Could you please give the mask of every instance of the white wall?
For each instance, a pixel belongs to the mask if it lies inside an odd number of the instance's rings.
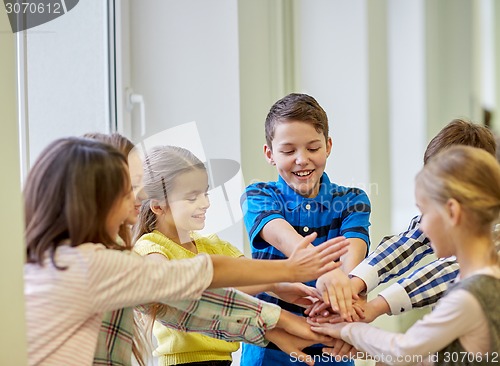
[[[424,148],[426,141],[426,103],[425,26],[424,0],[411,0],[403,2],[395,0],[388,0],[388,39],[389,101],[391,169],[392,207],[392,232],[397,233],[406,229],[411,218],[418,213],[414,201],[414,177],[421,167]]]
[[[240,162],[240,137],[238,18],[237,2],[230,0],[205,1],[201,0],[148,0],[130,2],[130,85],[125,85],[143,96],[145,101],[146,135],[141,137],[138,112],[134,111],[132,117],[132,139],[136,142],[176,126],[195,121],[206,159],[230,159]],[[242,249],[244,248],[241,221],[219,232],[220,236]],[[218,220],[215,191],[211,197],[213,203],[207,217]],[[239,194],[235,194],[232,205],[239,208]],[[241,194],[243,187],[240,181],[239,188]],[[193,150],[189,145],[183,145]]]
[[[298,16],[300,20],[300,37],[298,41],[300,45],[300,72],[298,85],[302,91],[315,97],[328,114],[330,123],[330,135],[333,141],[333,147],[326,170],[332,180],[340,184],[365,188],[369,186],[369,163],[368,86],[367,8],[365,0],[344,1],[340,0],[321,0],[313,1],[301,0],[298,9]]]

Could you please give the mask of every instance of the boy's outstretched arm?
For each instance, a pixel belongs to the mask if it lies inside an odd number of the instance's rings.
[[[416,270],[408,276],[393,284],[379,293],[379,297],[383,297],[390,308],[390,314],[395,315],[405,312],[409,310],[435,304],[441,298],[448,287],[457,278],[459,271],[459,267],[454,257],[439,259],[428,264]]]
[[[323,299],[326,303],[331,304],[334,310],[340,312],[343,317],[347,319],[351,317],[354,313],[352,306],[352,299],[353,293],[349,278],[346,274],[358,264],[366,256],[367,244],[364,240],[356,238],[348,239],[350,243],[348,252],[341,257],[342,266],[321,276],[318,280],[319,284],[318,289],[323,295]],[[283,219],[278,218],[270,221],[262,228],[260,235],[264,240],[275,247],[288,257],[302,237],[288,222]]]
[[[329,272],[321,276],[318,280],[316,284],[317,289],[322,295],[324,303],[330,305],[333,311],[339,313],[341,317],[347,320],[352,321],[355,311],[352,306],[353,298],[357,299],[358,293],[353,289],[352,284],[347,274],[352,269],[365,258],[368,245],[364,240],[357,238],[349,238],[350,245],[348,253],[341,257],[342,264],[341,268]]]
[[[265,224],[260,233],[261,238],[283,253],[287,257],[289,257],[293,251],[303,238],[287,221],[281,218],[276,218]]]
[[[420,216],[413,218],[407,231],[399,234],[383,238],[380,244],[358,265],[350,272],[352,284],[358,294],[363,291],[370,292],[380,284],[388,281],[393,278],[401,275],[413,267],[423,258],[433,252],[429,240],[419,228]]]

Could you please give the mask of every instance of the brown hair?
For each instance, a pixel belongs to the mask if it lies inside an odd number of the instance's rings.
[[[267,146],[272,150],[272,144],[276,127],[278,123],[297,121],[307,123],[312,125],[318,133],[322,133],[325,137],[325,141],[328,140],[329,130],[327,114],[315,99],[311,96],[304,94],[292,93],[277,101],[271,108],[265,120],[265,135]]]
[[[128,159],[129,154],[135,147],[132,141],[118,133],[106,134],[95,132],[93,133],[86,133],[83,137],[99,141],[105,143],[109,144],[117,149]],[[131,231],[128,224],[124,223],[120,226],[118,234],[123,241],[125,245],[126,249],[132,249],[133,245],[132,244]]]
[[[54,255],[57,247],[62,245],[65,240],[69,239],[69,245],[74,247],[88,242],[101,243],[110,248],[122,249],[108,233],[105,226],[108,214],[119,197],[125,194],[130,186],[130,179],[127,167],[127,161],[121,153],[111,146],[100,142],[82,138],[69,137],[56,140],[44,149],[29,173],[23,192],[25,213],[27,262],[42,265],[46,254],[50,255],[51,261],[56,268],[64,269],[56,265]]]
[[[494,136],[490,129],[481,125],[460,119],[454,119],[439,132],[429,143],[424,154],[424,164],[426,164],[429,159],[445,148],[455,145],[463,145],[481,148],[494,156],[496,152],[496,144]]]
[[[184,173],[196,169],[206,170],[205,166],[193,153],[186,149],[174,146],[158,146],[151,149],[146,155],[145,160],[144,191],[149,198],[142,204],[138,222],[134,229],[134,241],[136,241],[143,235],[151,232],[156,229],[157,223],[157,218],[150,208],[150,200],[164,201],[168,205],[168,195],[171,191],[175,178]]]
[[[416,177],[416,184],[423,188],[431,200],[440,203],[445,203],[451,198],[455,199],[470,213],[473,220],[471,226],[483,231],[492,231],[492,225],[498,221],[500,212],[500,166],[493,154],[481,149],[468,146],[461,146],[457,145],[444,150],[431,158]]]

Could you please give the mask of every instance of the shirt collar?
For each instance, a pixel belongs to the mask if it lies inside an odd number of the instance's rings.
[[[315,202],[320,205],[326,207],[326,202],[331,201],[332,193],[330,190],[331,185],[328,177],[326,173],[323,173],[320,182],[320,188],[318,193],[316,197],[312,198],[307,198],[302,196],[293,190],[285,181],[280,175],[277,182],[277,188],[282,192],[285,203],[287,209],[291,210],[295,209],[303,203],[308,202],[308,203]]]

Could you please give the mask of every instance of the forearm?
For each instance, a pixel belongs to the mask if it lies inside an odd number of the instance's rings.
[[[254,326],[244,322],[240,323],[224,320],[212,321],[194,316],[185,317],[185,313],[172,307],[169,307],[161,316],[156,318],[161,324],[169,328],[185,332],[194,332],[203,334],[210,337],[222,340],[250,343],[260,346],[266,346],[269,342],[264,338],[266,330],[261,327]]]
[[[253,297],[240,292],[232,288],[206,290],[199,301],[180,301],[170,302],[157,313],[156,319],[166,326],[180,330],[201,332],[216,338],[241,341],[262,345],[264,332],[270,329],[274,328],[280,319],[281,309],[276,305],[264,302]],[[142,307],[141,311],[150,313],[148,308]]]
[[[409,276],[404,278],[381,291],[379,295],[385,298],[390,307],[391,314],[395,315],[413,309],[435,304],[441,298],[451,282],[457,277],[459,268],[453,257],[452,258],[440,259],[430,263],[425,266],[418,269]]]
[[[218,255],[211,256],[214,270],[213,278],[209,288],[232,287],[249,286],[261,284],[271,284],[277,282],[282,282],[293,281],[294,275],[286,260],[254,260],[243,258],[235,258]]]
[[[388,237],[371,253],[360,264],[350,271],[351,275],[362,279],[366,286],[368,293],[380,284],[388,281],[404,273],[414,266],[424,257],[432,252],[428,238],[417,228],[410,231],[392,237]]]
[[[361,262],[365,258],[367,250],[367,244],[364,240],[357,238],[349,238],[350,245],[347,253],[341,258],[342,264],[341,269],[347,274]]]
[[[256,295],[263,292],[271,292],[275,289],[275,284],[263,284],[265,285],[238,286],[237,289],[238,290],[247,294],[252,295]]]
[[[261,230],[260,235],[266,242],[270,244],[283,253],[287,257],[289,257],[297,245],[303,238],[286,220],[282,219],[274,219],[267,223]]]

